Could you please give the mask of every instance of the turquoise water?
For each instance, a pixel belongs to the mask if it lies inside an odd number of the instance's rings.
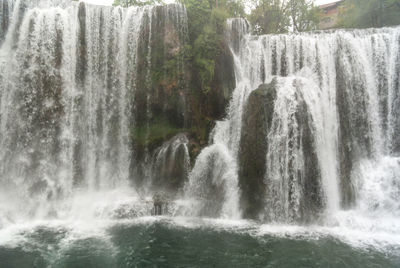
[[[73,224],[63,223],[38,223],[34,225],[0,230],[0,267],[20,268],[29,267],[63,267],[67,268],[114,267],[339,267],[400,267],[400,247],[387,245],[382,249],[372,245],[359,244],[355,246],[331,235],[309,231],[305,228],[300,231],[290,228],[269,232],[273,227],[244,223],[237,224],[194,221],[180,223],[175,220],[149,218],[144,220],[112,222],[104,224],[100,222],[88,225],[78,230]]]

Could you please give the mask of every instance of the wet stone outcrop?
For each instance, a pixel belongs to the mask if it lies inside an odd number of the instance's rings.
[[[236,86],[233,55],[225,41],[221,52],[217,57],[215,63],[215,67],[214,78],[212,82],[210,91],[207,94],[205,103],[209,114],[214,120],[221,120],[226,114],[226,110],[228,106],[231,99],[232,93]]]
[[[139,37],[136,60],[138,68],[133,87],[136,89],[133,96],[134,102],[133,108],[134,126],[132,130],[132,145],[135,152],[131,170],[137,186],[144,186],[147,182],[143,181],[148,177],[146,173],[151,157],[163,144],[186,128],[187,112],[188,69],[183,58],[183,50],[187,40],[187,18],[183,8],[177,4],[167,6],[156,6],[144,15],[142,27],[139,31]]]
[[[316,126],[310,106],[315,104],[304,96],[305,92],[312,89],[308,88],[308,80],[292,78],[278,78],[268,85],[262,85],[250,95],[244,111],[239,157],[239,183],[241,191],[241,205],[244,217],[257,220],[306,223],[316,220],[325,206],[322,189],[321,174],[321,169],[318,158],[316,139]]]
[[[153,122],[162,117],[170,124],[176,127],[184,128],[185,122],[186,107],[185,104],[186,92],[188,88],[186,78],[187,75],[183,58],[183,50],[187,40],[186,17],[177,10],[175,6],[156,6],[144,16],[138,47],[137,59],[138,63],[136,87],[135,97],[136,103],[135,108],[135,121],[137,126],[142,126],[149,122]]]
[[[234,18],[232,19],[228,19],[227,24],[227,38],[232,47],[233,51],[237,54],[240,53],[240,45],[241,45],[244,38],[250,31],[250,26],[247,20],[238,18]]]
[[[0,44],[3,42],[5,35],[8,29],[9,23],[9,19],[10,15],[9,13],[11,9],[10,9],[9,5],[10,5],[7,0],[3,0],[0,4]]]
[[[346,44],[342,44],[340,57],[337,58],[336,67],[337,77],[336,81],[337,91],[336,95],[337,101],[339,121],[339,159],[340,171],[341,203],[342,207],[347,208],[355,204],[355,192],[352,177],[352,172],[359,160],[372,155],[372,146],[373,142],[371,132],[371,122],[368,113],[364,112],[368,110],[369,100],[366,83],[367,79],[363,73],[356,69],[362,67],[362,63],[356,64],[349,64],[354,58],[351,54],[347,55],[348,48]],[[345,68],[347,64],[353,69],[350,72]]]
[[[322,187],[321,164],[318,153],[321,145],[318,141],[318,137],[323,135],[323,126],[320,116],[320,97],[317,93],[319,88],[310,80],[300,77],[279,78],[277,89],[277,96],[271,128],[268,134],[268,147],[265,180],[266,185],[265,206],[262,214],[264,220],[276,222],[299,223],[315,222],[320,216],[325,206],[325,194]]]
[[[389,103],[391,112],[389,116],[389,123],[391,127],[389,134],[390,142],[391,143],[390,148],[391,153],[397,156],[400,156],[400,135],[397,133],[400,133],[400,52],[396,56],[396,63],[394,67],[392,87],[392,101],[393,102]],[[397,43],[400,43],[400,34],[397,38]]]
[[[292,219],[305,223],[317,221],[325,205],[324,199],[322,191],[321,170],[316,149],[316,138],[314,134],[313,123],[308,106],[304,101],[300,101],[295,116],[299,130],[300,135],[297,139],[297,147],[301,150],[300,152],[303,157],[302,162],[303,170],[300,170],[295,166],[290,163],[289,176],[290,180],[300,180],[301,190],[302,196],[300,200],[299,213]],[[291,190],[289,195],[296,194],[295,190]]]
[[[187,179],[190,166],[190,161],[188,147],[189,140],[185,134],[179,134],[166,142],[159,148],[155,151],[151,165],[152,172],[151,177],[151,188],[155,191],[160,191],[162,190],[174,195],[182,188],[184,183]]]
[[[8,31],[10,31],[11,21],[13,19],[15,24],[13,30],[14,30],[11,35],[10,41],[12,43],[17,41],[19,37],[19,28],[21,24],[28,5],[27,1],[21,1],[19,4],[18,9],[14,9],[16,6],[16,0],[2,0],[0,4],[0,45],[2,44],[6,37]],[[14,19],[12,15],[16,15]]]
[[[168,214],[168,209],[170,201],[170,198],[165,192],[159,191],[160,192],[156,192],[153,196],[153,204],[154,206],[152,211],[152,215],[159,216]]]
[[[264,180],[266,169],[266,159],[268,147],[267,138],[268,132],[271,126],[274,109],[274,104],[276,97],[276,80],[268,85],[264,84],[251,93],[244,111],[242,133],[240,146],[239,159],[239,184],[242,192],[241,203],[245,218],[257,218],[264,205],[265,193],[266,186]]]

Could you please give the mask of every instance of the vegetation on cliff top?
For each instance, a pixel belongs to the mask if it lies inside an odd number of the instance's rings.
[[[180,0],[187,8],[189,23],[189,43],[186,48],[188,52],[190,62],[191,62],[196,72],[193,72],[194,83],[202,92],[206,93],[210,90],[212,81],[214,76],[215,60],[219,54],[223,53],[224,34],[225,22],[228,17],[235,16],[235,12],[243,14],[245,9],[242,7],[237,7],[229,12],[229,9],[231,1],[227,0],[223,1],[189,0]]]
[[[188,15],[189,41],[184,51],[185,56],[194,71],[192,73],[192,88],[206,94],[211,90],[213,81],[215,76],[216,60],[224,51],[226,47],[224,44],[224,29],[226,19],[230,17],[247,17],[254,26],[254,33],[258,34],[279,33],[287,32],[292,29],[298,32],[316,29],[319,21],[319,11],[314,5],[314,0],[202,0],[177,0],[177,2],[184,4],[186,7]],[[161,0],[115,0],[114,5],[120,5],[125,6],[153,4],[164,2]],[[251,7],[251,13],[245,14],[246,7]]]
[[[340,19],[338,27],[351,28],[359,28],[380,27],[396,25],[400,25],[400,0],[346,0],[340,11]]]
[[[203,30],[209,30],[211,14],[213,10],[218,9],[219,16],[216,17],[222,18],[227,15],[230,17],[247,17],[251,23],[255,34],[268,34],[283,33],[292,31],[296,32],[300,32],[318,29],[318,25],[321,15],[321,11],[315,4],[315,0],[176,0],[186,5],[190,17],[191,39],[193,43]],[[400,0],[346,0],[340,9],[340,17],[339,22],[335,27],[346,28],[361,28],[391,26],[400,24]],[[129,6],[139,6],[151,4],[161,4],[164,0],[115,0],[114,5]],[[213,73],[209,62],[200,61],[199,65],[202,65],[205,71],[203,75],[205,80],[207,80],[207,74]]]
[[[317,29],[320,17],[320,11],[318,7],[316,7],[313,0],[250,0],[253,7],[252,12],[247,16],[253,27],[254,34],[264,34],[285,33],[290,31],[301,32],[313,30]]]

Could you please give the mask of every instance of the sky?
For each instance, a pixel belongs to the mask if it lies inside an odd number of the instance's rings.
[[[94,4],[103,5],[110,5],[115,1],[113,0],[82,0],[85,2]],[[334,2],[337,0],[316,0],[316,4],[319,5],[328,3],[332,2]],[[165,2],[173,2],[173,0],[168,0]]]

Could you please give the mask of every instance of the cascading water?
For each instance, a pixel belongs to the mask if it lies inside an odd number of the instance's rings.
[[[132,129],[139,123],[140,109],[137,99],[140,92],[148,92],[144,105],[150,107],[151,87],[151,63],[154,59],[152,52],[154,38],[164,38],[164,30],[174,42],[176,51],[180,44],[184,44],[187,33],[186,11],[182,5],[175,4],[164,6],[133,7],[129,9],[95,6],[67,1],[2,1],[2,19],[0,40],[5,36],[0,52],[0,80],[1,108],[0,121],[1,130],[0,143],[1,197],[0,214],[9,222],[30,218],[63,217],[102,214],[95,207],[101,196],[108,197],[111,204],[101,201],[100,206],[117,206],[115,202],[134,204],[139,197],[130,186],[138,180],[133,167],[137,166],[134,146],[132,142]],[[146,81],[142,82],[141,72],[147,73]],[[177,61],[177,69],[183,69],[182,63]],[[119,201],[112,197],[120,194]]]
[[[0,13],[1,17],[0,26],[0,45],[3,41],[9,25],[10,23],[10,18],[12,14],[13,8],[13,2],[3,1],[0,6]]]
[[[217,122],[215,127],[211,134],[210,140],[212,144],[201,152],[197,159],[194,167],[189,176],[189,180],[185,187],[185,198],[186,200],[184,212],[185,215],[230,218],[241,219],[241,214],[239,206],[238,170],[236,158],[238,154],[244,104],[254,85],[257,85],[257,81],[248,80],[242,72],[248,67],[247,63],[241,60],[240,56],[234,53],[236,83],[237,87],[233,93],[232,99],[229,105],[227,118],[226,120]],[[237,31],[228,31],[226,38],[230,40],[231,50],[235,51],[238,50],[243,38],[247,33],[249,26],[244,20],[237,20],[240,22]]]
[[[188,149],[189,139],[183,134],[179,134],[168,142],[164,143],[155,153],[149,167],[151,174],[151,183],[156,190],[161,191],[173,192],[181,189],[188,175],[187,173],[190,169],[190,159]]]
[[[203,150],[198,158],[187,185],[186,192],[191,204],[191,214],[232,217],[253,209],[257,201],[261,207],[254,217],[269,222],[322,222],[329,225],[364,229],[379,228],[379,223],[372,219],[383,214],[390,217],[389,224],[394,236],[399,230],[393,226],[400,222],[397,214],[399,172],[398,171],[397,148],[399,76],[399,38],[400,28],[393,28],[303,33],[305,34],[253,36],[249,34],[247,21],[239,19],[228,20],[228,40],[235,59],[236,86],[228,111],[228,116],[224,121],[218,122],[212,134],[212,145]],[[241,163],[252,163],[249,159],[243,159],[248,143],[243,138],[255,132],[257,127],[245,130],[242,126],[249,97],[260,84],[271,82],[274,77],[278,77],[275,83],[276,97],[263,105],[272,105],[272,121],[267,123],[266,135],[258,138],[258,142],[268,144],[265,153],[265,174],[247,195],[245,186],[254,182],[249,179],[248,169],[242,170]],[[209,199],[215,194],[210,189],[224,195],[217,200]],[[244,206],[239,204],[239,195],[247,199]],[[362,224],[366,216],[370,225]],[[263,195],[259,201],[254,195]],[[249,103],[250,108],[256,104]]]
[[[214,246],[200,262],[210,267],[209,257],[214,255],[214,262],[221,264],[222,255],[237,266],[254,267],[267,264],[273,251],[266,252],[272,235],[279,246],[284,241],[284,248],[273,248],[287,260],[304,260],[304,254],[296,258],[287,257],[286,245],[293,246],[296,252],[310,246],[310,255],[325,248],[320,259],[330,258],[332,248],[341,255],[350,252],[370,264],[371,258],[336,241],[336,237],[353,245],[383,246],[385,256],[374,255],[380,262],[396,268],[400,235],[400,140],[397,133],[400,128],[400,28],[391,28],[307,33],[292,35],[251,36],[249,23],[242,19],[228,19],[226,39],[233,57],[236,85],[224,120],[216,122],[208,146],[201,151],[190,172],[191,157],[197,145],[190,132],[187,86],[189,78],[183,54],[188,36],[186,9],[180,4],[125,8],[94,6],[67,0],[1,0],[0,12],[0,266],[20,261],[13,254],[21,249],[28,262],[51,267],[63,267],[88,248],[95,253],[88,260],[100,260],[95,267],[150,267],[149,261],[165,267],[166,259],[160,252],[173,252],[170,263],[178,263],[185,252],[195,251],[194,260],[205,247]],[[154,214],[195,217],[146,217]],[[388,248],[394,249],[396,258],[387,257]],[[103,260],[101,254],[117,261]],[[180,266],[192,266],[188,261]]]
[[[316,148],[329,149],[329,141],[324,134],[324,117],[323,104],[318,86],[307,79],[297,78],[281,78],[277,80],[277,96],[275,102],[273,115],[267,139],[268,146],[266,160],[266,169],[265,182],[267,189],[266,194],[267,198],[265,208],[266,213],[264,217],[268,220],[282,222],[300,219],[318,217],[319,209],[324,205],[323,194],[321,187],[321,177],[329,172],[323,173],[324,168],[329,168],[326,164],[336,164],[317,160],[325,157],[323,149],[317,152]],[[311,139],[316,136],[316,140]]]

